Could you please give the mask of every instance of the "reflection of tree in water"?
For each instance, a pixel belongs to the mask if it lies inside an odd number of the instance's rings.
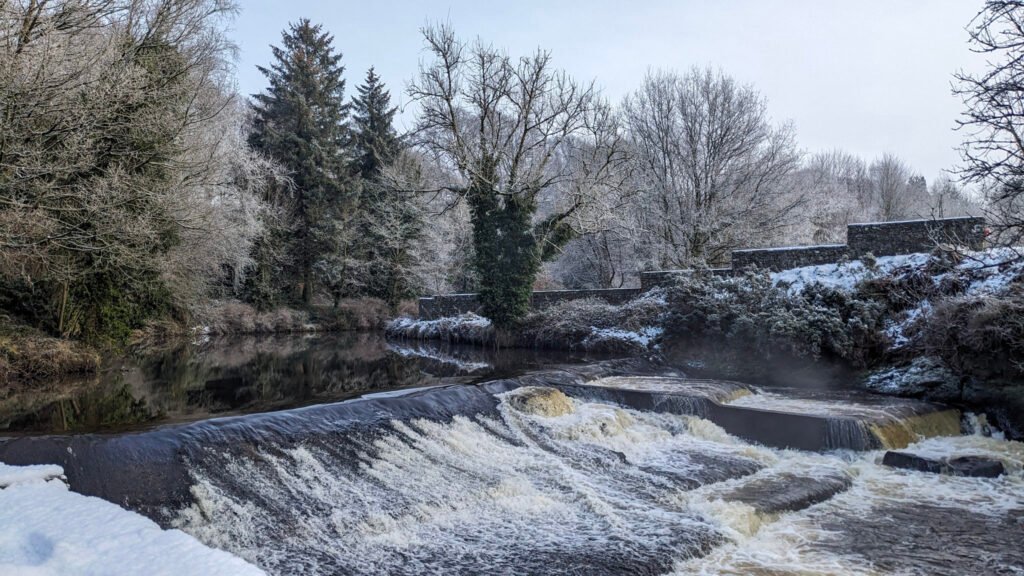
[[[53,383],[40,390],[18,392],[7,401],[0,403],[0,429],[31,431],[82,431],[144,423],[160,417],[145,401],[136,398],[119,373],[114,375],[109,381],[98,379]]]
[[[187,345],[110,364],[101,377],[92,382],[80,382],[57,389],[27,391],[0,400],[0,429],[31,431],[79,431],[129,426],[148,422],[186,420],[213,414],[262,411],[341,399],[369,391],[421,385],[432,379],[419,370],[415,363],[389,352],[386,341],[378,334],[355,333],[311,336],[239,337],[196,346]]]
[[[246,336],[222,339],[196,346],[186,344],[107,363],[99,378],[50,384],[42,389],[25,390],[0,398],[0,431],[91,431],[197,419],[213,415],[267,411],[317,403],[337,401],[367,392],[425,385],[472,373],[473,378],[574,360],[570,354],[535,351],[500,351],[437,344],[391,345],[378,333],[344,333],[313,335]]]

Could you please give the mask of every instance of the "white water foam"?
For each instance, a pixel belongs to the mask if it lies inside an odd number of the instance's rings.
[[[880,452],[815,454],[746,444],[700,418],[635,411],[597,402],[573,401],[573,412],[552,418],[517,411],[503,401],[497,416],[393,423],[386,432],[214,455],[194,465],[196,504],[179,514],[175,524],[209,544],[232,551],[275,574],[386,573],[557,573],[800,574],[894,574],[875,565],[874,548],[853,546],[864,534],[845,531],[834,519],[867,520],[885,519],[890,512],[920,509],[923,516],[950,509],[998,521],[1024,507],[1023,445],[980,436],[928,439],[907,449],[934,456],[970,453],[1000,458],[1009,472],[996,479],[948,477],[881,467]],[[753,504],[729,500],[729,494],[755,481],[796,478],[801,485],[838,477],[851,479],[849,489],[796,512],[759,513]],[[895,567],[912,566],[915,557],[894,555]],[[941,532],[933,537],[939,544],[956,549],[957,542],[943,542]],[[960,534],[961,527],[936,526]],[[899,525],[888,528],[900,539]]]

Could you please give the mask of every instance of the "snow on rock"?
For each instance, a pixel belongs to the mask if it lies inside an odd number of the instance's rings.
[[[18,467],[0,464],[0,556],[0,575],[36,576],[113,575],[165,575],[242,576],[264,574],[260,569],[226,552],[209,548],[180,530],[164,530],[151,520],[103,500],[71,492],[60,478],[63,472],[60,466],[44,465]]]

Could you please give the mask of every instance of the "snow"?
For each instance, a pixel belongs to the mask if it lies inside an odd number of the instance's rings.
[[[452,317],[444,317],[433,320],[421,320],[408,317],[401,317],[394,320],[386,327],[388,333],[406,337],[423,338],[438,338],[443,339],[452,334],[477,331],[482,332],[491,328],[491,321],[473,313],[466,313],[461,315]]]
[[[886,275],[899,268],[907,266],[925,266],[930,256],[924,253],[913,254],[878,257],[874,268],[869,268],[860,260],[803,267],[780,271],[771,275],[774,285],[787,287],[789,295],[799,294],[806,286],[816,283],[832,288],[845,291],[853,291],[859,282],[870,277]]]
[[[922,300],[919,305],[905,312],[902,320],[898,322],[894,321],[889,322],[886,329],[886,333],[892,343],[893,348],[897,349],[909,344],[910,340],[906,335],[907,329],[920,319],[929,316],[932,310],[932,304],[927,300]]]
[[[60,466],[46,465],[18,467],[0,464],[0,531],[0,575],[20,576],[145,574],[150,575],[222,575],[241,576],[264,574],[261,570],[226,552],[209,548],[180,530],[164,530],[147,518],[100,499],[71,492],[60,478],[63,472]]]
[[[59,477],[63,475],[63,468],[57,465],[45,465],[11,466],[0,462],[0,488],[5,488],[12,485],[37,480],[47,480]]]
[[[595,342],[612,340],[630,342],[637,344],[645,348],[649,346],[655,340],[660,337],[663,331],[662,327],[645,327],[637,331],[631,331],[614,328],[603,328],[591,327],[591,333],[584,344],[585,346]]]
[[[839,263],[810,266],[786,270],[771,274],[775,286],[785,287],[790,295],[798,294],[806,287],[815,283],[831,288],[851,292],[861,280],[888,275],[902,267],[919,268],[926,266],[931,256],[926,253],[878,257],[874,268],[869,268],[860,260]],[[968,278],[970,282],[966,292],[969,296],[996,293],[1004,290],[1013,282],[1024,275],[1024,261],[1013,261],[1018,253],[1016,249],[995,248],[987,250],[966,253],[963,260],[955,267],[954,272]],[[946,275],[935,275],[935,281],[940,282]]]

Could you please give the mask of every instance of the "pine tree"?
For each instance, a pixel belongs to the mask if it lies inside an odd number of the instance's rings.
[[[359,95],[352,99],[353,115],[355,166],[362,180],[361,219],[365,244],[361,256],[368,274],[363,291],[368,295],[384,299],[392,304],[413,295],[414,287],[411,282],[412,245],[420,235],[422,228],[420,215],[414,202],[407,194],[390,189],[380,181],[383,169],[397,160],[401,150],[401,141],[392,123],[398,108],[391,106],[391,96],[371,67],[363,84],[357,88]]]
[[[350,216],[353,200],[353,186],[348,176],[350,160],[348,156],[349,135],[346,124],[350,106],[344,103],[344,68],[341,64],[342,55],[332,47],[333,37],[305,18],[283,31],[282,47],[272,46],[274,61],[269,68],[258,67],[270,83],[266,92],[254,95],[255,121],[251,145],[283,166],[289,175],[293,187],[282,228],[273,235],[274,239],[288,244],[281,262],[258,262],[259,266],[271,268],[277,286],[286,286],[298,278],[302,303],[310,304],[314,292],[314,272],[338,250],[333,231]],[[254,277],[268,276],[258,273]]]
[[[362,178],[371,181],[378,179],[384,166],[392,162],[400,150],[399,138],[393,126],[394,117],[398,107],[391,107],[391,97],[372,66],[368,71],[365,82],[357,88],[358,96],[354,97],[352,103],[355,138],[356,165]]]

